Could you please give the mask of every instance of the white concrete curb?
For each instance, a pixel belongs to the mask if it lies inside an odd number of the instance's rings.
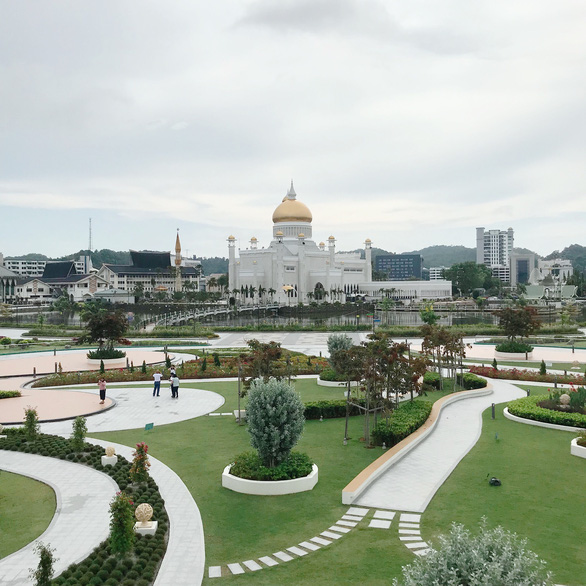
[[[516,422],[534,426],[558,430],[564,431],[577,432],[586,431],[586,429],[577,427],[554,424],[538,421],[520,417],[514,415],[509,412],[508,407],[506,407],[503,412],[505,417],[510,420]]]
[[[258,481],[239,478],[230,474],[231,465],[226,466],[222,475],[222,486],[233,491],[245,494],[269,496],[273,496],[298,493],[312,490],[318,482],[318,467],[313,463],[312,471],[308,476],[291,480],[269,481]]]

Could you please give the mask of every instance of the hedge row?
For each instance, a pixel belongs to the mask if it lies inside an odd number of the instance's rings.
[[[432,407],[432,403],[425,401],[413,401],[404,403],[392,412],[389,417],[379,422],[374,429],[372,433],[372,438],[375,445],[382,445],[383,441],[388,447],[394,446],[419,428],[428,418],[431,412]]]
[[[457,374],[457,383],[461,385],[465,390],[469,390],[483,388],[487,386],[486,380],[475,375],[471,373],[464,373],[463,375]]]
[[[549,399],[548,395],[538,395],[520,398],[508,404],[508,409],[511,414],[526,419],[559,425],[586,428],[586,415],[578,413],[565,413],[561,411],[550,410],[539,406],[538,403]]]
[[[345,417],[346,413],[346,402],[345,398],[340,400],[325,400],[314,402],[309,402],[305,404],[305,410],[304,414],[306,420],[315,420],[323,417],[324,419]],[[361,414],[360,409],[354,405],[350,405],[350,410],[349,414],[353,416]],[[365,405],[365,399],[353,399],[353,402],[361,405]]]
[[[15,390],[13,391],[0,391],[0,399],[12,398],[16,397],[20,397],[22,396],[21,391]]]

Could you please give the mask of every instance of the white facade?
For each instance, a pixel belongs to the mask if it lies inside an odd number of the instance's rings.
[[[71,301],[78,302],[86,301],[92,298],[96,292],[107,289],[107,285],[106,281],[95,274],[88,275],[75,275],[61,279],[49,279],[33,278],[29,280],[20,280],[16,287],[16,296],[19,301],[26,303],[50,303],[60,296],[66,294]]]
[[[505,231],[499,230],[489,230],[485,231],[483,227],[478,227],[476,239],[477,243],[477,264],[483,264],[490,268],[494,277],[498,278],[504,282],[510,282],[510,256],[513,250],[514,240],[514,232],[512,227]]]
[[[234,294],[244,303],[255,303],[259,298],[270,299],[283,303],[306,303],[314,300],[345,301],[348,296],[361,295],[375,297],[381,297],[381,290],[394,290],[394,297],[402,299],[426,298],[430,299],[451,297],[451,283],[446,281],[441,284],[424,281],[372,281],[371,242],[368,238],[364,243],[364,258],[358,253],[336,253],[336,239],[332,236],[317,245],[312,238],[312,216],[307,206],[297,200],[292,182],[288,193],[273,214],[273,239],[266,248],[259,248],[257,238],[251,237],[249,248],[239,250],[238,259],[236,255],[236,240],[232,235],[228,239],[229,261],[229,292]]]
[[[432,281],[439,280],[443,280],[443,271],[447,269],[447,267],[442,266],[440,267],[431,267],[429,270],[429,280]]]
[[[22,276],[31,277],[42,277],[46,264],[52,261],[40,260],[33,260],[14,257],[13,258],[7,257],[4,260],[4,266],[8,269]],[[87,274],[91,272],[93,268],[90,256],[81,256],[78,260],[74,261],[75,267],[78,274]]]

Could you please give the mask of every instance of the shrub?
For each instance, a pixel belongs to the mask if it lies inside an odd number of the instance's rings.
[[[149,478],[148,469],[151,465],[148,459],[148,447],[144,442],[136,443],[136,449],[133,454],[133,463],[129,472],[129,476],[132,482],[139,483],[144,482]]]
[[[494,370],[498,370],[498,364],[496,358],[493,358],[492,367]]]
[[[506,353],[522,353],[531,352],[534,348],[529,344],[511,340],[507,340],[507,341],[500,343],[495,347],[496,351]]]
[[[21,391],[16,390],[14,391],[0,391],[0,399],[13,398],[22,396]]]
[[[24,425],[25,433],[28,439],[32,441],[36,439],[38,435],[40,430],[38,414],[35,408],[30,407],[32,406],[27,406],[25,409],[25,418]]]
[[[544,361],[543,358],[540,364],[540,368],[539,371],[540,375],[546,375],[547,373],[546,366]]]
[[[50,586],[54,571],[53,568],[53,564],[56,560],[53,554],[55,550],[47,546],[42,543],[38,543],[34,549],[35,553],[39,555],[40,559],[36,570],[30,570],[30,577],[34,582],[35,586]]]
[[[143,362],[141,366],[141,372],[142,374],[146,374],[147,372],[147,367],[146,362],[144,359]]]
[[[129,552],[133,545],[135,537],[134,530],[133,501],[123,492],[118,492],[110,504],[110,534],[109,543],[112,554],[124,554]]]
[[[581,432],[577,439],[577,443],[579,446],[586,447],[586,431],[582,431],[584,432]]]
[[[221,364],[218,352],[214,353],[213,354],[213,358],[215,366],[221,367]]]
[[[267,382],[257,380],[253,381],[250,388],[247,407],[248,431],[251,437],[251,444],[257,451],[260,458],[265,466],[272,468],[285,460],[301,436],[304,425],[304,407],[302,401],[295,392],[293,387],[282,381],[271,379]]]
[[[320,379],[325,381],[340,382],[347,382],[347,377],[341,374],[339,374],[332,368],[325,368],[320,374]]]
[[[266,481],[289,480],[306,476],[310,474],[312,470],[312,461],[306,453],[291,452],[286,459],[276,466],[271,468],[263,465],[262,461],[257,453],[249,451],[241,454],[237,456],[230,470],[231,474],[240,478],[252,480]]]
[[[86,419],[81,416],[77,416],[74,421],[72,427],[71,443],[73,448],[78,451],[82,450],[84,446],[84,442],[87,432],[87,428]]]
[[[346,405],[347,403],[345,399],[340,400],[325,400],[305,403],[304,416],[306,420],[315,420],[321,417],[325,419],[346,417]],[[349,415],[353,416],[361,414],[359,408],[354,405],[350,405]],[[356,399],[352,402],[364,405],[365,403],[365,399]]]
[[[206,371],[207,367],[207,356],[204,356],[204,358],[202,362],[201,363],[201,371],[202,373]]]
[[[457,374],[457,382],[466,390],[476,389],[483,388],[487,386],[487,384],[485,380],[471,373],[464,373],[463,375]]]
[[[100,374],[105,374],[105,367],[103,359],[101,359],[100,362],[99,370]]]
[[[440,388],[441,381],[439,373],[432,372],[428,372],[425,373],[423,381],[425,385],[426,384],[432,387],[436,390],[439,390]]]
[[[105,360],[110,359],[123,358],[127,354],[120,350],[114,349],[110,349],[103,347],[105,348],[100,348],[88,352],[86,356],[90,359],[98,359]]]
[[[511,414],[519,417],[542,422],[575,427],[586,428],[586,414],[557,411],[539,406],[538,404],[551,398],[545,395],[536,395],[534,396],[524,397],[508,403],[508,409]]]
[[[415,431],[427,420],[431,412],[432,404],[426,401],[410,401],[402,404],[389,415],[389,417],[378,422],[372,433],[373,442],[377,445],[382,445],[383,441],[389,447],[395,445]]]
[[[527,541],[500,527],[487,529],[486,520],[482,520],[479,535],[473,536],[464,526],[453,523],[449,535],[440,537],[440,547],[436,550],[432,549],[426,556],[417,558],[412,564],[403,567],[403,581],[393,579],[393,586],[418,586],[422,585],[449,586],[460,584],[471,586],[499,585],[516,586],[553,586],[550,573],[545,570],[546,564],[534,553],[527,549]]]

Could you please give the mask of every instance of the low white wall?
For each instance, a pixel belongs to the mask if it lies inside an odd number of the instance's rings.
[[[499,352],[495,350],[494,355],[495,353],[495,358],[504,359],[502,360],[519,361],[532,360],[532,352],[527,352],[527,359],[525,353],[515,353]]]
[[[317,384],[320,386],[328,387],[347,388],[347,382],[331,381],[325,381],[318,377],[317,380]],[[350,381],[350,387],[359,387],[359,381]]]
[[[436,419],[427,429],[377,469],[353,492],[346,492],[342,491],[342,500],[343,504],[348,505],[352,504],[374,481],[391,467],[403,458],[423,441],[433,431],[439,420],[441,412],[447,405],[463,399],[487,395],[493,393],[492,389],[486,387],[481,389],[464,391],[460,392],[452,397],[448,398],[441,406]]]
[[[233,491],[245,494],[272,496],[297,493],[312,490],[318,482],[318,467],[313,463],[312,471],[308,476],[292,480],[272,481],[257,481],[239,478],[230,474],[231,464],[224,469],[222,476],[222,486]]]
[[[531,419],[519,417],[512,414],[508,411],[508,406],[504,410],[504,414],[507,419],[517,422],[535,426],[564,431],[584,431],[584,428],[581,428],[550,423],[532,420]]]
[[[586,447],[580,446],[577,444],[578,438],[576,438],[572,440],[571,445],[571,454],[578,457],[586,459]]]

